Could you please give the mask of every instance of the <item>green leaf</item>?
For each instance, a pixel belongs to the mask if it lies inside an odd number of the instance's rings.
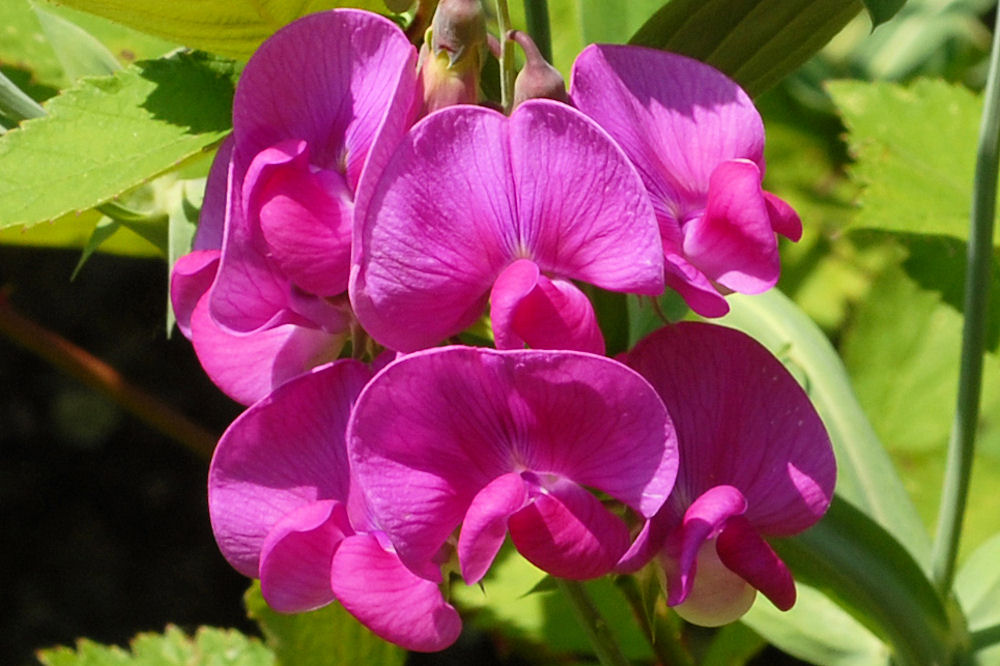
[[[862,0],[872,20],[874,28],[892,18],[903,6],[907,0]]]
[[[586,43],[624,43],[658,10],[666,4],[665,0],[631,0],[626,3],[616,3],[605,0],[579,0],[579,9],[582,19],[582,30],[583,38]]]
[[[249,616],[258,622],[268,645],[274,652],[280,666],[328,666],[332,664],[377,664],[381,666],[400,666],[405,661],[406,651],[376,636],[363,626],[338,603],[333,603],[323,608],[306,613],[280,614],[270,609],[261,595],[259,581],[255,581],[244,596]]]
[[[121,65],[104,45],[76,24],[36,5],[33,9],[44,32],[65,74],[74,81],[83,76],[104,76],[112,74],[121,69]]]
[[[215,2],[203,0],[116,0],[58,0],[63,4],[98,15],[136,29],[191,47],[229,56],[247,58],[262,41],[282,26],[303,15],[336,7],[351,6],[377,11],[386,11],[384,0],[229,0],[225,2]]]
[[[870,666],[887,663],[888,648],[867,629],[844,610],[816,589],[799,581],[796,585],[798,598],[792,609],[786,612],[780,611],[760,595],[752,608],[740,621],[788,654],[821,666]]]
[[[45,113],[44,109],[25,93],[0,71],[0,112],[15,121],[19,121],[24,119],[42,117]]]
[[[962,325],[961,315],[942,301],[940,294],[923,289],[896,266],[886,270],[872,286],[843,335],[842,354],[860,400],[881,440],[906,474],[907,489],[928,526],[936,519],[942,475],[955,404]],[[977,509],[966,513],[962,549],[973,547],[996,531],[996,515],[1000,514],[1000,498],[995,491],[1000,479],[1000,358],[989,353],[984,360],[983,383],[975,472],[971,480],[969,506]]]
[[[234,630],[224,630],[201,626],[193,637],[189,637],[175,626],[168,626],[163,634],[140,634],[133,639],[130,652],[115,646],[106,646],[84,639],[79,640],[75,649],[61,647],[43,650],[38,653],[39,662],[47,666],[273,666],[275,656],[255,638],[248,637]]]
[[[737,666],[745,664],[765,647],[767,643],[760,635],[741,622],[735,622],[719,629],[713,638],[708,649],[700,661],[701,666]]]
[[[759,94],[799,67],[822,47],[862,9],[859,0],[673,0],[651,18],[631,39],[630,43],[681,53],[709,63],[735,79],[753,96]]]
[[[1000,534],[996,534],[972,553],[961,568],[956,578],[955,591],[968,621],[970,631],[976,632],[1000,625],[1000,569],[997,565],[1000,560]]]
[[[864,188],[859,199],[859,210],[850,227],[949,236],[967,241],[977,137],[982,100],[964,88],[935,80],[918,80],[912,86],[848,81],[830,82],[827,87],[842,115],[848,130],[849,149],[856,159],[850,175]]]
[[[50,222],[39,224],[28,228],[12,227],[0,230],[0,245],[71,248],[82,249],[87,245],[96,225],[102,217],[98,211],[92,210],[80,214],[70,213]],[[160,251],[156,247],[126,228],[121,228],[100,246],[100,251],[120,255],[142,257],[160,256]]]
[[[199,54],[182,53],[163,59],[139,63],[111,77],[87,79],[47,103],[48,116],[24,122],[20,128],[0,137],[0,228],[49,220],[71,212],[89,209],[175,167],[221,140],[229,132],[234,73],[232,63]]]
[[[593,654],[590,643],[562,595],[543,582],[547,576],[510,548],[507,544],[482,583],[482,588],[458,583],[452,586],[452,598],[470,624],[488,630],[500,630],[513,639],[527,641],[556,655],[581,653]],[[621,593],[606,577],[585,583],[587,590],[618,640],[619,645],[629,659],[650,659],[652,653]]]
[[[755,296],[733,294],[727,299],[731,307],[730,314],[718,321],[748,333],[771,350],[804,385],[830,433],[838,464],[837,492],[870,516],[898,540],[922,566],[928,567],[930,547],[929,537],[892,464],[855,396],[843,364],[825,336],[808,317],[777,289]]]
[[[774,540],[772,545],[801,581],[815,587],[835,601],[891,647],[896,663],[903,665],[950,664],[957,645],[962,643],[961,627],[953,628],[944,605],[920,566],[892,536],[863,513],[838,496],[834,500],[824,518],[812,528],[794,538]]]

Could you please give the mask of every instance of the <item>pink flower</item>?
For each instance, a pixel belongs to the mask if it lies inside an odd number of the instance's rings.
[[[371,517],[348,464],[344,440],[345,429],[353,402],[371,376],[371,371],[356,361],[342,360],[316,369],[286,383],[242,414],[222,436],[209,471],[209,507],[214,534],[224,556],[242,574],[259,579],[266,602],[279,612],[299,612],[319,607],[336,600],[379,636],[409,649],[427,651],[444,649],[458,637],[461,622],[455,609],[446,603],[435,580],[441,573],[429,560],[419,563],[417,573],[403,565]]]
[[[585,281],[605,289],[655,295],[663,290],[662,254],[655,218],[641,181],[623,153],[598,126],[571,107],[548,100],[527,100],[508,118],[486,108],[456,105],[437,112],[420,121],[398,147],[358,221],[350,293],[358,319],[375,340],[392,349],[409,352],[433,345],[465,329],[480,317],[488,298],[492,301],[493,331],[498,348],[564,348],[603,353],[603,341],[589,300],[570,280]]]
[[[194,254],[181,258],[172,273],[172,299],[182,331],[193,343],[206,372],[227,394],[246,405],[264,396],[271,388],[313,366],[336,357],[354,320],[346,297],[354,207],[367,173],[376,175],[384,159],[412,122],[416,100],[416,51],[396,25],[374,14],[353,10],[336,10],[307,16],[283,28],[260,47],[243,71],[234,102],[234,133],[217,154],[208,183]]]
[[[671,490],[677,466],[676,447],[671,419],[653,390],[640,376],[614,360],[586,353],[525,350],[500,351],[468,347],[443,347],[406,355],[382,370],[359,397],[347,434],[352,465],[377,523],[386,534],[404,563],[415,566],[437,555],[461,523],[456,546],[462,576],[471,584],[483,578],[509,530],[514,545],[528,560],[553,575],[574,579],[594,578],[609,573],[629,546],[629,531],[622,519],[608,511],[586,488],[598,489],[648,519],[658,510]]]
[[[667,285],[680,293],[692,309],[704,316],[720,316],[729,310],[723,295],[732,291],[751,294],[763,292],[776,284],[780,270],[776,232],[797,241],[801,234],[801,221],[788,204],[762,188],[764,132],[761,118],[743,89],[720,72],[698,61],[653,49],[629,46],[591,45],[578,55],[572,71],[571,98],[576,106],[599,123],[620,144],[639,171],[653,201],[662,236]]]
[[[819,520],[830,504],[835,484],[836,466],[828,434],[806,394],[784,367],[763,346],[739,331],[705,323],[686,322],[660,329],[639,343],[624,360],[653,384],[672,416],[677,432],[681,464],[674,491],[623,561],[621,569],[632,570],[644,564],[656,549],[667,574],[668,603],[687,619],[698,624],[714,625],[734,621],[748,609],[759,589],[779,608],[786,611],[796,601],[793,576],[763,538],[798,534]]]

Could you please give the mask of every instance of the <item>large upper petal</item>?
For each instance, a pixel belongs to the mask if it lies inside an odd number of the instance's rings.
[[[329,364],[282,385],[267,397],[249,408],[225,432],[218,445],[209,470],[208,494],[210,515],[215,536],[223,555],[240,572],[252,577],[259,577],[259,556],[266,537],[279,522],[291,513],[319,500],[347,501],[350,475],[344,444],[345,427],[354,400],[371,375],[369,369],[357,361],[343,360]]]
[[[815,523],[827,509],[834,489],[836,468],[830,441],[822,422],[803,389],[775,357],[755,340],[736,330],[705,323],[685,322],[659,329],[638,344],[625,361],[650,381],[666,404],[677,428],[682,464],[674,493],[669,501],[675,515],[682,515],[694,500],[713,487],[724,484],[737,488],[747,500],[746,518],[762,535],[775,536],[794,534]]]
[[[623,152],[598,125],[571,107],[546,99],[533,99],[520,104],[510,118],[511,165],[517,197],[518,243],[522,253],[535,261],[543,271],[558,276],[581,280],[611,290],[658,296],[663,290],[663,262],[659,233],[651,203],[638,175]]]
[[[599,124],[620,144],[639,171],[656,205],[664,205],[661,211],[679,222],[703,207],[711,175],[721,161],[736,158],[751,160],[763,172],[764,129],[760,116],[749,97],[736,83],[711,66],[683,56],[649,48],[615,45],[591,45],[583,50],[574,63],[571,82],[571,96],[575,105]]]
[[[261,150],[290,139],[308,141],[315,165],[344,174],[352,191],[356,188],[367,155],[389,113],[411,114],[416,83],[416,51],[396,24],[371,12],[345,9],[310,14],[282,28],[259,47],[244,69],[234,99],[234,131],[237,151],[244,166]],[[390,121],[386,126],[401,134],[406,127]]]
[[[656,512],[670,492],[677,465],[673,428],[663,405],[645,381],[614,360],[585,353],[526,350],[498,351],[480,348],[446,347],[406,355],[382,370],[360,396],[349,427],[349,445],[353,468],[380,526],[388,535],[405,563],[430,560],[460,522],[476,495],[496,478],[511,472],[531,471],[541,476],[551,474],[612,495],[648,518]]]

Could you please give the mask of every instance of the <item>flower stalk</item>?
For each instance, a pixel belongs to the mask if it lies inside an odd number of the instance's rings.
[[[967,502],[979,412],[988,305],[1000,146],[1000,14],[994,32],[977,153],[967,257],[964,305],[964,319],[957,405],[950,440],[937,529],[932,555],[932,571],[935,584],[943,594],[947,594],[953,584],[962,523]]]
[[[500,70],[501,104],[505,114],[509,114],[513,107],[513,94],[515,77],[514,46],[507,36],[512,27],[507,0],[497,0],[496,4],[497,10],[498,29],[501,43]]]
[[[630,666],[630,663],[622,653],[607,623],[580,582],[559,578],[555,578],[557,586],[570,604],[575,616],[580,623],[592,645],[600,662],[604,666]]]

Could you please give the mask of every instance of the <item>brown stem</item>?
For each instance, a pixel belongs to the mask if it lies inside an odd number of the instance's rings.
[[[17,344],[107,397],[127,411],[155,429],[177,441],[202,458],[209,459],[213,452],[217,437],[153,396],[131,384],[114,368],[52,331],[16,312],[4,294],[0,292],[0,332]]]

